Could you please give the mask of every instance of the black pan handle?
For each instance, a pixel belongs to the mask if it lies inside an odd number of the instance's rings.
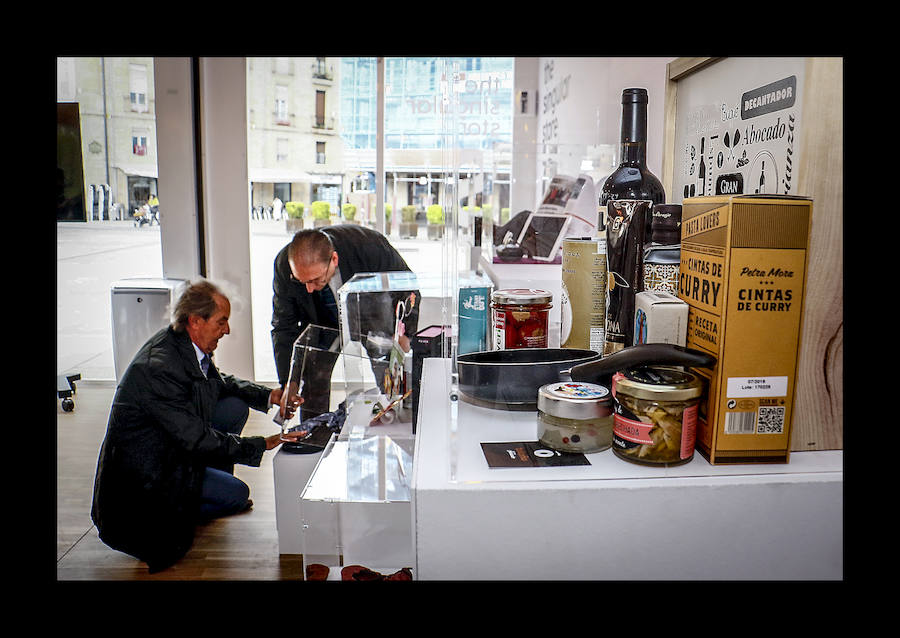
[[[671,344],[650,343],[631,346],[597,360],[573,366],[569,372],[572,381],[606,384],[611,376],[620,370],[639,365],[666,365],[687,366],[711,368],[716,364],[717,358],[702,351]]]

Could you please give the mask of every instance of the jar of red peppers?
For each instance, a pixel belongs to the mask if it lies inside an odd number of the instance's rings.
[[[504,289],[495,291],[491,294],[491,309],[494,340],[494,350],[530,348],[548,348],[549,314],[552,303],[552,292],[536,289]]]

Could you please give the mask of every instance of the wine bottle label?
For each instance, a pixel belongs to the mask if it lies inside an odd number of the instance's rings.
[[[607,230],[607,266],[608,294],[606,306],[606,329],[604,354],[610,354],[633,343],[633,331],[635,296],[640,289],[642,274],[641,265],[646,221],[652,208],[652,202],[648,200],[635,200],[621,199],[608,202],[607,207],[609,223]]]

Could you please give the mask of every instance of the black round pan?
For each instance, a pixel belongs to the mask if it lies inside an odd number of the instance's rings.
[[[469,403],[491,408],[510,410],[535,410],[538,390],[542,385],[559,381],[575,381],[595,383],[609,387],[611,376],[618,371],[637,365],[672,365],[702,367],[715,366],[716,358],[703,352],[675,345],[653,343],[628,347],[600,359],[600,354],[592,350],[551,348],[501,350],[470,353],[457,357],[458,385],[460,398]]]
[[[561,380],[561,371],[598,359],[601,355],[593,350],[550,348],[527,348],[523,349],[499,350],[468,353],[457,356],[457,366],[460,398],[466,402],[486,407],[510,410],[536,410],[537,390],[543,385]]]

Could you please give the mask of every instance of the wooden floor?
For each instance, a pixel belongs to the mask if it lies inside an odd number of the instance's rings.
[[[275,511],[273,468],[274,451],[265,452],[260,468],[236,465],[235,474],[249,485],[254,506],[251,511],[199,526],[192,548],[182,560],[171,568],[151,575],[145,564],[127,555],[111,549],[101,542],[90,518],[93,481],[100,446],[104,436],[114,390],[113,383],[78,381],[76,390],[74,411],[66,413],[57,404],[57,581],[104,580],[255,580],[259,581],[302,580],[302,558],[297,555],[279,556]],[[267,415],[252,410],[243,435],[270,435],[278,430]]]

